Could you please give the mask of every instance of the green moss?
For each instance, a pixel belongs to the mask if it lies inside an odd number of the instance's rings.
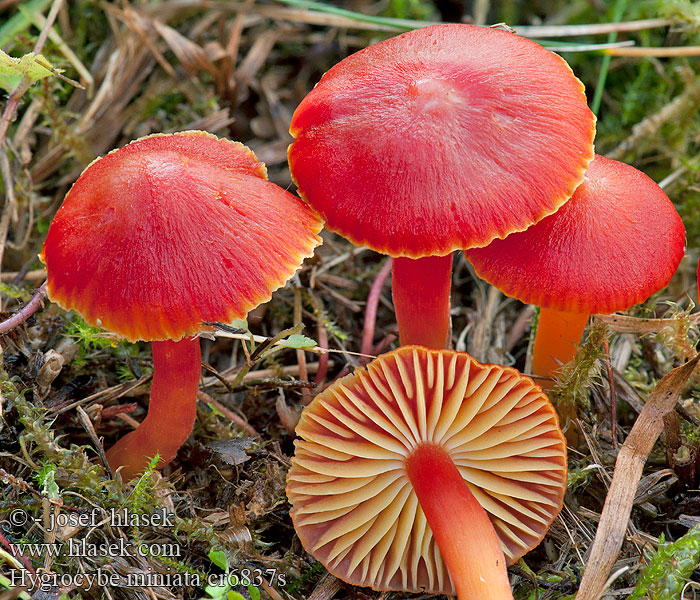
[[[649,557],[649,562],[640,575],[639,580],[628,600],[638,600],[645,597],[651,600],[676,600],[681,597],[688,580],[700,559],[700,526],[696,526],[683,536],[673,543],[665,543],[662,534],[660,546],[656,553]]]
[[[600,322],[595,322],[590,329],[585,341],[579,348],[573,361],[562,367],[561,373],[549,395],[551,400],[555,406],[575,406],[587,400],[592,379],[599,375],[601,367],[601,361],[604,357],[603,342],[609,338],[604,323]]]
[[[306,567],[302,572],[300,576],[291,580],[287,586],[286,592],[291,595],[296,596],[304,592],[312,586],[326,571],[321,562],[314,562],[313,564]]]

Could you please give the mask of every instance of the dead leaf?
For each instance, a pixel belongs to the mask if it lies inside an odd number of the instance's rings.
[[[211,450],[225,463],[231,465],[237,465],[249,461],[250,457],[245,451],[252,446],[252,440],[248,438],[228,438],[230,439],[219,440],[209,443],[206,447]]]
[[[208,58],[207,54],[201,47],[184,36],[174,29],[154,19],[151,23],[177,57],[184,69],[189,75],[194,76],[200,71],[207,71],[214,75],[217,73],[217,69]]]

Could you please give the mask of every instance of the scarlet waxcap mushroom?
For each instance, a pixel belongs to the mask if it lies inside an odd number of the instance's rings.
[[[583,182],[577,189],[570,201],[556,212],[525,231],[493,242],[487,247],[465,251],[465,255],[472,263],[478,275],[510,296],[542,307],[536,341],[535,356],[542,366],[550,358],[551,369],[533,364],[533,372],[546,376],[572,358],[589,314],[609,313],[630,308],[666,286],[676,270],[685,250],[685,229],[676,209],[661,188],[646,175],[629,165],[597,155],[590,165]],[[563,323],[557,329],[564,337],[558,340],[551,338],[540,340],[540,328],[548,330],[550,317]],[[568,315],[578,323],[569,336],[563,334]],[[566,351],[566,355],[558,353],[557,346]]]
[[[304,410],[296,430],[299,437],[286,485],[294,525],[304,547],[332,573],[347,582],[383,590],[459,594],[459,598],[502,599],[512,597],[505,567],[539,543],[562,506],[567,477],[566,447],[553,407],[538,386],[512,368],[479,363],[466,353],[405,345],[372,361],[368,366],[340,380],[315,397]]]
[[[201,132],[190,131],[171,135],[156,135],[139,139],[93,162],[74,184],[52,222],[40,259],[47,265],[49,298],[67,309],[74,309],[90,324],[116,332],[131,341],[176,340],[199,333],[202,321],[229,321],[242,318],[284,284],[318,243],[319,218],[297,198],[266,179],[266,169],[244,145]]]
[[[153,340],[154,372],[149,413],[141,425],[107,452],[112,467],[123,466],[125,478],[138,473],[155,453],[161,453],[161,466],[170,461],[193,427],[201,365],[198,338],[187,339],[201,331],[203,321],[228,321],[243,318],[249,310],[270,298],[272,291],[283,285],[320,242],[321,222],[305,203],[267,180],[265,168],[245,146],[203,132],[189,131],[170,135],[153,135],[133,142],[91,163],[73,186],[53,219],[40,258],[47,266],[49,298],[68,310],[76,310],[89,324],[110,330],[130,340]]]
[[[290,130],[295,139],[288,151],[290,170],[302,196],[326,219],[326,227],[359,244],[396,257],[394,277],[395,304],[403,342],[443,347],[448,322],[450,257],[452,250],[483,246],[493,240],[524,229],[556,210],[572,195],[593,155],[594,117],[587,106],[583,87],[563,59],[532,41],[502,30],[457,24],[431,26],[411,31],[365,48],[332,67],[294,112]],[[423,301],[415,292],[425,287],[419,279],[435,274],[436,268],[449,282],[438,286],[439,300]],[[407,263],[427,256],[446,257],[425,263]],[[434,287],[426,293],[435,298]]]

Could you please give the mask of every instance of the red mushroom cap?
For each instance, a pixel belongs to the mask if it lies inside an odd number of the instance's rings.
[[[562,311],[585,313],[610,313],[631,307],[666,286],[676,270],[685,250],[685,228],[674,206],[660,187],[645,174],[626,164],[597,155],[590,165],[585,178],[572,197],[558,212],[544,219],[526,231],[493,242],[487,247],[466,251],[465,255],[472,263],[478,275],[508,295],[527,303]]]
[[[296,109],[290,130],[296,139],[289,149],[289,165],[301,195],[327,220],[326,226],[354,242],[390,255],[417,258],[428,255],[445,255],[454,250],[485,245],[494,239],[524,229],[554,211],[570,197],[593,156],[594,116],[587,107],[582,85],[562,58],[529,40],[502,30],[455,24],[432,26],[412,31],[365,48],[332,67]]]
[[[323,226],[312,210],[296,197],[267,180],[265,167],[246,146],[205,133],[189,131],[171,135],[153,135],[133,142],[91,163],[72,187],[53,220],[40,258],[47,265],[49,297],[65,308],[77,310],[89,324],[109,329],[131,340],[177,340],[200,331],[202,321],[228,321],[245,317],[248,311],[270,298],[272,291],[282,286],[321,241],[317,234]]]

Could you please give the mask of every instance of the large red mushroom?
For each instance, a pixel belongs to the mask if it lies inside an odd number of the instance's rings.
[[[666,286],[676,270],[685,251],[685,228],[674,206],[660,187],[646,175],[629,165],[597,155],[571,200],[556,212],[524,232],[513,234],[486,247],[467,251],[465,255],[472,263],[478,275],[510,296],[541,307],[533,352],[532,373],[545,378],[542,385],[550,386],[560,367],[573,359],[590,314],[626,310]]]
[[[395,257],[393,265],[393,295],[402,344],[418,344],[439,348],[445,346],[449,323],[451,255],[454,250],[487,245],[492,240],[526,228],[559,208],[572,195],[593,156],[594,116],[588,108],[582,86],[563,59],[534,42],[503,30],[453,24],[432,26],[408,32],[365,48],[332,67],[294,112],[290,130],[295,139],[288,151],[290,169],[302,197],[321,213],[328,228],[356,243]]]
[[[108,462],[127,479],[141,472],[152,456],[160,454],[159,468],[171,461],[192,430],[196,411],[196,395],[202,368],[198,335],[205,321],[228,321],[245,318],[247,312],[270,298],[272,291],[282,286],[321,241],[317,234],[322,226],[316,214],[296,197],[266,180],[266,168],[247,147],[203,132],[189,131],[171,135],[153,135],[133,142],[93,162],[76,181],[53,219],[40,258],[47,265],[49,298],[66,309],[78,312],[88,324],[113,331],[130,341],[143,340],[152,341],[154,371],[148,414],[139,427],[119,440],[107,453]]]

